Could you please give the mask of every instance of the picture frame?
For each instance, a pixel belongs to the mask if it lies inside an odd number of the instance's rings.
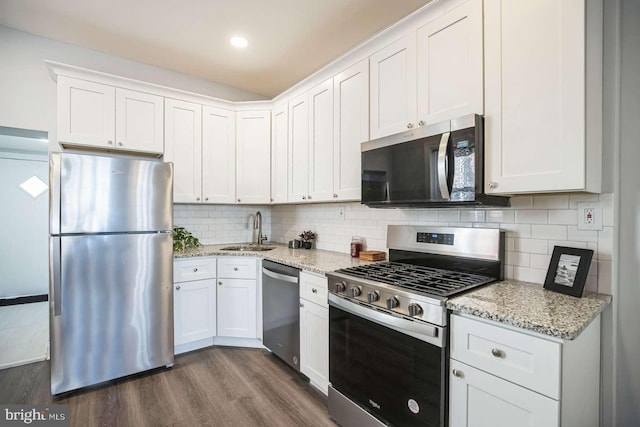
[[[554,246],[552,255],[543,288],[556,292],[580,298],[582,297],[588,273],[593,256],[593,250],[558,246]]]

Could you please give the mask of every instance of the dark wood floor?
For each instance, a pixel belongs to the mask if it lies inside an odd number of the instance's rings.
[[[55,399],[50,396],[49,362],[40,362],[0,371],[0,403],[33,404],[69,404],[72,426],[242,426],[336,426],[328,417],[326,398],[286,365],[265,350],[216,347],[197,351],[176,357],[174,368],[162,369],[77,392]]]

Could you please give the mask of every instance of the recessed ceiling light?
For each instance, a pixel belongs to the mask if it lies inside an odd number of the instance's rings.
[[[239,48],[244,48],[248,46],[248,40],[242,37],[238,36],[233,36],[235,37],[231,37],[230,42],[232,46]]]

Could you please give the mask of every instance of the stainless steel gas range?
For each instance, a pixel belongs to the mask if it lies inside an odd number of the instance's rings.
[[[329,415],[343,427],[392,425],[403,426],[445,426],[447,422],[447,382],[448,344],[446,303],[447,298],[503,278],[504,261],[504,232],[496,229],[433,227],[399,225],[387,227],[389,261],[344,269],[328,274],[330,320],[329,325]]]

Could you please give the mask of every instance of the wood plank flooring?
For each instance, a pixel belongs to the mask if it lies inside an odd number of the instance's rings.
[[[328,415],[325,397],[285,364],[265,350],[222,347],[214,347],[176,356],[174,368],[157,370],[54,398],[50,396],[49,362],[40,362],[0,371],[0,403],[55,404],[70,404],[71,426],[231,426],[235,427],[256,426],[335,426]]]

